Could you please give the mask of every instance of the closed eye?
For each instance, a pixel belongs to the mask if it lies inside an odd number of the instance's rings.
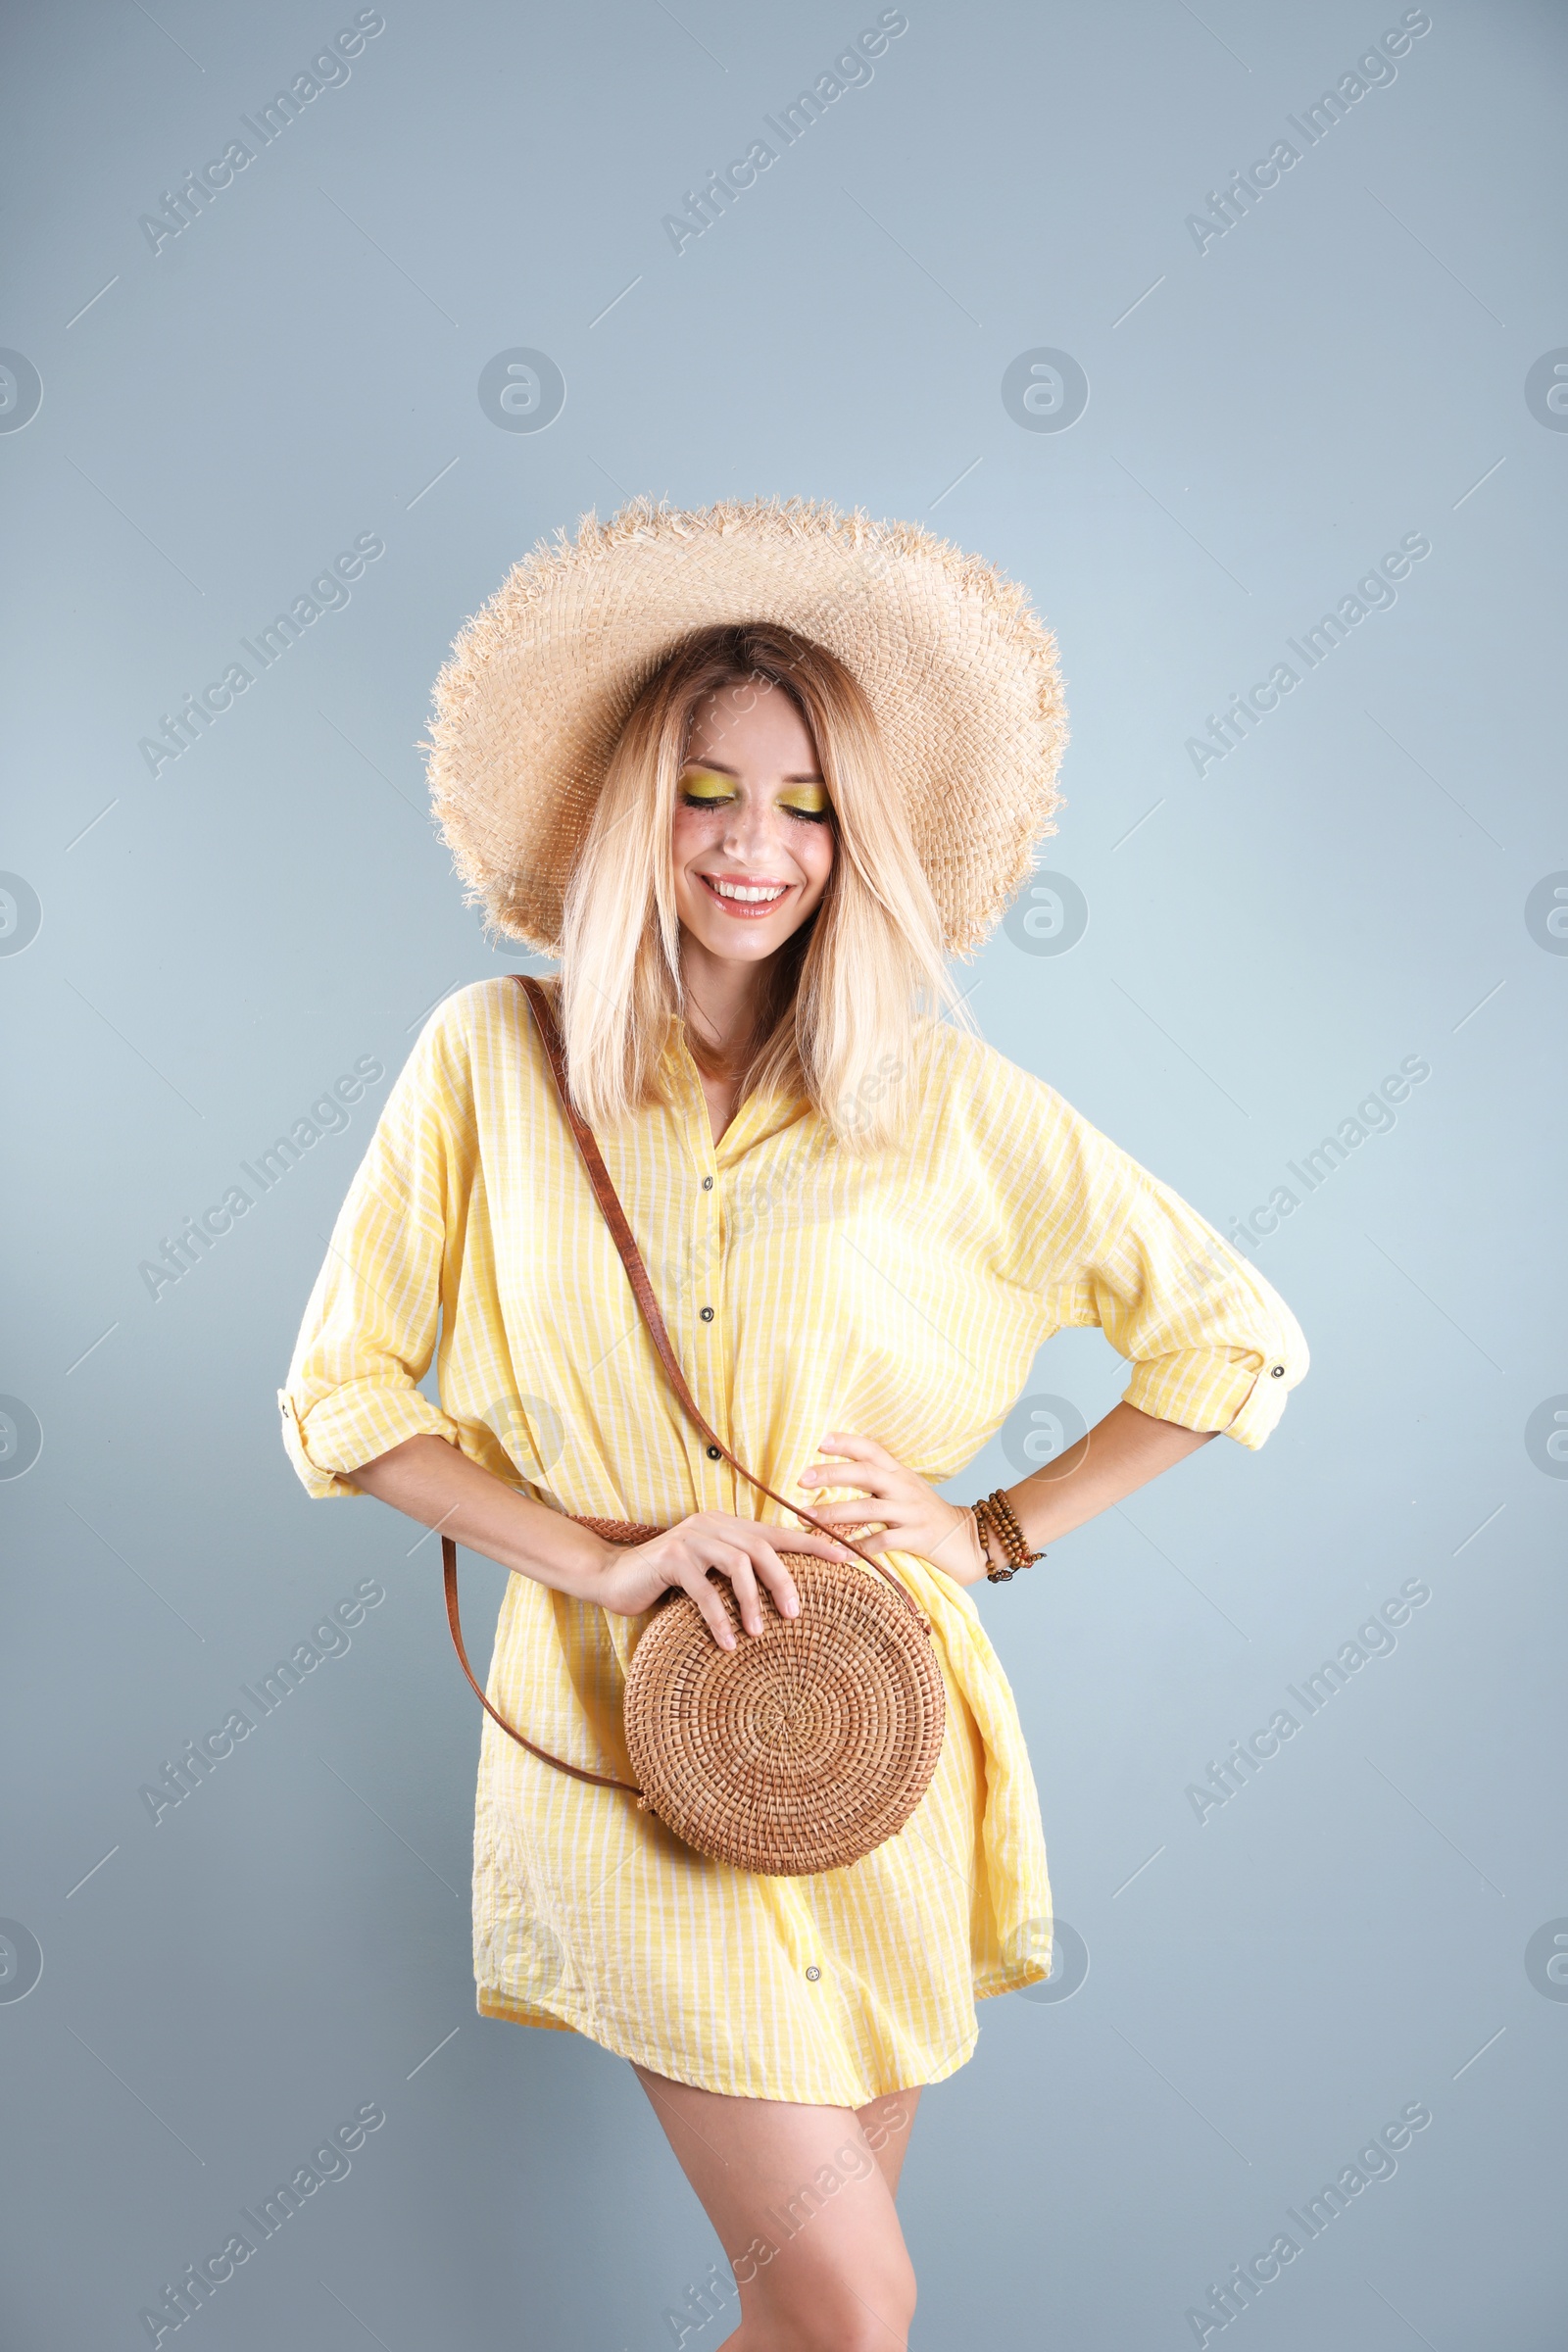
[[[738,797],[733,780],[719,771],[694,767],[682,774],[677,794],[683,806],[708,809],[732,806]],[[816,779],[804,778],[789,782],[777,796],[777,805],[796,819],[814,824],[828,821],[832,812],[825,786]]]
[[[779,806],[793,816],[809,823],[823,823],[828,821],[831,812],[825,788],[815,783],[790,787],[779,796]]]
[[[711,771],[693,769],[681,777],[679,791],[682,802],[688,807],[709,808],[730,805],[738,797],[730,780]]]

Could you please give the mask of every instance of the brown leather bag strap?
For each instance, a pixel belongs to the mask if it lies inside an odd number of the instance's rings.
[[[743,1465],[709,1424],[697,1404],[673,1348],[640,1251],[593,1134],[571,1102],[561,1036],[552,1004],[537,977],[514,973],[527,998],[540,1030],[556,1091],[586,1166],[590,1183],[629,1278],[634,1296],[662,1366],[680,1403],[706,1441],[750,1485],[824,1536],[849,1547],[882,1578],[924,1625],[924,1616],[898,1578],[851,1538],[819,1521],[764,1484]]]
[[[493,1706],[473,1673],[466,1647],[460,1620],[457,1546],[451,1538],[442,1536],[442,1550],[446,1606],[451,1635],[464,1674],[488,1716],[518,1744],[541,1760],[571,1777],[598,1786],[623,1789],[643,1802],[641,1792],[635,1786],[609,1775],[597,1774],[572,1764],[540,1747],[516,1731]]]

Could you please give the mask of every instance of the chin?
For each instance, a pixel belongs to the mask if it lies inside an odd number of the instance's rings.
[[[771,938],[764,936],[761,926],[751,927],[729,926],[721,917],[701,927],[689,926],[709,953],[719,958],[741,961],[760,961],[778,952],[794,934],[796,926]]]

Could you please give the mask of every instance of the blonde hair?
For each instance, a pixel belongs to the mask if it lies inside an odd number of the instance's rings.
[[[853,675],[825,649],[779,625],[749,623],[704,628],[679,644],[643,688],[621,730],[584,845],[566,886],[562,938],[561,1015],[574,1102],[592,1127],[609,1129],[660,1097],[659,1062],[670,1012],[686,1020],[671,850],[673,811],[695,712],[708,696],[736,685],[788,694],[813,738],[833,811],[836,857],[823,900],[778,955],[755,1040],[739,1065],[727,1066],[687,1028],[687,1043],[700,1067],[741,1078],[743,1092],[807,1097],[840,1145],[855,1152],[874,1152],[894,1143],[922,1015],[951,1010],[969,1023],[946,968],[940,915],[912,844],[871,708]]]

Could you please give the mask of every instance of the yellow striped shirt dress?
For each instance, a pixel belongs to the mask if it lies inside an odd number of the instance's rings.
[[[870,1161],[844,1153],[805,1099],[748,1099],[715,1147],[696,1065],[672,1017],[661,1064],[666,1100],[599,1139],[694,1394],[727,1446],[764,1481],[788,1494],[831,1429],[870,1436],[934,1484],[953,1478],[1003,1423],[1044,1340],[1063,1325],[1099,1325],[1132,1367],[1125,1399],[1153,1416],[1259,1446],[1308,1361],[1299,1328],[1275,1293],[1195,1213],[1035,1078],[951,1024],[922,1022],[903,1141]],[[953,2074],[974,2049],[977,2000],[1040,1980],[1049,1970],[1051,1899],[1038,1799],[1011,1692],[969,1593],[911,1553],[885,1555],[930,1620],[949,1700],[944,1753],[926,1795],[903,1831],[853,1867],[805,1878],[760,1878],[698,1856],[623,1793],[568,1780],[482,1722],[474,1851],[473,1958],[482,2014],[579,2034],[668,2078],[727,2094],[847,2107]],[[462,989],[434,1012],[394,1088],[338,1219],[279,1398],[288,1454],[311,1496],[351,1495],[353,1471],[415,1434],[435,1433],[534,1499],[573,1514],[665,1525],[701,1508],[756,1517],[760,1501],[687,1426],[655,1354],[559,1103],[523,991],[501,977]],[[514,1574],[501,1609],[488,1689],[492,1704],[539,1744],[589,1770],[631,1779],[620,1724],[624,1672],[642,1627]],[[437,1360],[439,1408],[416,1386]]]

